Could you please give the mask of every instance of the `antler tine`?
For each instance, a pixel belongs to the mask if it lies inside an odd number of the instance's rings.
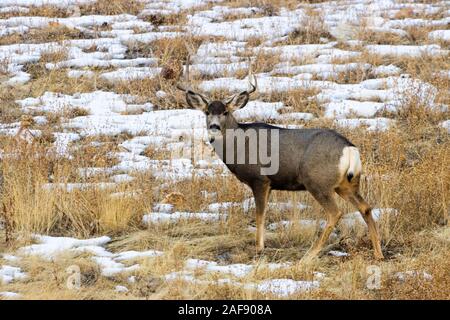
[[[189,47],[187,43],[185,43],[188,53],[186,61],[186,66],[185,75],[184,73],[185,81],[183,82],[186,82],[188,86],[186,88],[185,86],[181,84],[177,84],[176,87],[180,90],[186,92],[186,94],[190,94],[188,93],[194,94],[200,97],[205,103],[209,103],[209,98],[200,93],[197,92],[193,90],[191,85],[190,82],[189,76],[190,58],[192,54],[193,50]]]
[[[257,81],[255,76],[253,75],[252,70],[252,65],[250,57],[248,58],[249,64],[249,70],[248,79],[250,87],[250,90],[246,91],[250,94],[256,91],[257,87]],[[251,80],[253,78],[253,84]]]
[[[183,85],[179,84],[178,83],[176,87],[180,90],[185,91],[191,90],[190,89],[189,73],[190,57],[190,53],[188,53],[187,57],[186,66],[186,70],[184,76],[185,77],[184,82],[188,84],[189,87],[187,88]]]

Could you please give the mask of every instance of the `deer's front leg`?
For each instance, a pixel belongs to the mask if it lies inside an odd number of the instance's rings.
[[[256,210],[256,249],[257,253],[263,252],[264,246],[265,220],[266,208],[270,191],[270,187],[269,183],[265,182],[257,182],[252,186],[252,190],[254,195]]]

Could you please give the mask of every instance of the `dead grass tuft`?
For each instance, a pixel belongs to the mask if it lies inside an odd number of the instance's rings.
[[[318,11],[308,10],[307,13],[307,18],[303,21],[299,27],[289,34],[287,44],[293,45],[294,44],[314,44],[321,43],[323,39],[330,40],[335,39],[329,32],[324,22],[324,18]]]
[[[185,25],[187,21],[187,17],[186,13],[180,12],[179,13],[175,13],[163,15],[156,14],[146,15],[142,16],[141,18],[145,21],[152,23],[155,27],[159,27],[165,25],[173,25],[171,26]]]
[[[16,43],[35,43],[56,42],[69,39],[85,39],[90,37],[81,31],[77,29],[68,27],[55,22],[50,24],[46,27],[37,29],[31,29],[26,33],[16,33],[6,36],[0,37],[0,45],[8,45]]]
[[[65,18],[71,15],[70,14],[69,10],[62,8],[50,5],[44,5],[40,6],[32,6],[28,8],[28,12],[22,12],[20,11],[16,12],[12,12],[0,13],[0,18],[5,19],[13,17],[22,16],[34,16],[54,18],[56,17],[61,18]]]
[[[82,15],[109,15],[128,14],[137,15],[143,10],[145,3],[138,0],[97,0],[96,2],[80,7],[80,11]]]

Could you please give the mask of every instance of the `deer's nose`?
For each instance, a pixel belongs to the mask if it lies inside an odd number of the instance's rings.
[[[211,124],[209,127],[209,129],[214,130],[220,130],[220,126],[216,124]]]

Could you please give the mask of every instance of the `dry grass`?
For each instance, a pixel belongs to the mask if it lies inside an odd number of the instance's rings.
[[[44,185],[50,181],[56,183],[87,182],[78,176],[76,168],[87,166],[110,166],[115,164],[107,157],[112,148],[106,149],[78,148],[75,160],[80,165],[74,168],[72,163],[48,152],[50,145],[41,143],[37,140],[31,144],[21,141],[13,140],[6,144],[3,149],[9,157],[2,162],[3,182],[2,196],[4,207],[3,214],[7,217],[6,221],[9,226],[13,226],[13,233],[25,234],[33,232],[49,234],[69,235],[65,230],[71,230],[71,236],[86,237],[101,233],[116,233],[133,230],[139,226],[141,217],[139,212],[147,209],[149,197],[147,191],[140,195],[146,198],[147,202],[125,198],[111,198],[108,191],[101,188],[95,188],[84,190],[65,191],[65,188],[48,189]],[[101,181],[102,175],[88,182]],[[128,186],[124,185],[120,191],[126,191]],[[151,183],[151,179],[147,178],[146,183]],[[146,186],[143,190],[152,190]]]
[[[7,122],[11,122],[17,110],[15,101],[19,99],[23,99],[27,97],[38,97],[47,92],[58,92],[64,94],[73,94],[79,92],[91,92],[102,88],[106,88],[107,84],[99,76],[99,72],[94,71],[94,77],[88,77],[72,78],[67,75],[68,69],[47,69],[45,65],[49,62],[55,63],[67,59],[67,52],[64,48],[61,50],[43,52],[39,61],[32,63],[27,63],[23,66],[23,70],[29,73],[31,77],[30,81],[23,85],[14,87],[12,91],[10,86],[0,85],[1,114],[8,119],[3,119]],[[82,110],[75,110],[71,117],[83,114]]]
[[[227,2],[227,6],[232,7],[257,7],[263,10],[263,14],[266,16],[271,16],[279,14],[279,9],[283,7],[290,9],[295,9],[299,5],[299,1],[287,0],[271,0],[273,1],[265,0],[231,0]]]
[[[151,23],[156,27],[162,26],[165,25],[175,26],[184,25],[186,22],[186,13],[182,12],[178,12],[178,13],[169,14],[165,15],[160,15],[154,14],[141,16],[143,20]]]
[[[370,44],[397,45],[420,45],[432,43],[435,43],[435,41],[430,41],[428,37],[429,32],[436,30],[443,29],[439,26],[425,26],[421,27],[417,26],[413,26],[411,27],[405,27],[403,30],[407,32],[404,36],[391,31],[387,31],[383,32],[379,31],[373,31],[364,27],[360,28],[357,35],[358,39]],[[442,43],[443,47],[446,47],[445,43]]]
[[[336,64],[357,63],[368,63],[375,67],[385,65],[394,65],[400,68],[402,73],[412,75],[410,76],[431,84],[437,88],[437,101],[445,104],[449,102],[448,89],[450,82],[448,78],[437,76],[437,73],[450,68],[450,64],[447,56],[443,56],[429,55],[425,53],[416,57],[393,56],[373,54],[362,48],[362,53],[359,57],[345,58],[339,58],[333,59],[332,63]],[[356,83],[373,77],[371,70],[358,69],[344,73],[336,81],[342,83]],[[340,49],[349,49],[341,46]]]
[[[6,45],[18,43],[35,43],[56,42],[68,39],[84,39],[90,37],[77,29],[67,27],[56,22],[54,23],[50,23],[47,27],[36,29],[30,29],[29,32],[23,33],[16,33],[6,36],[0,37],[0,45]]]
[[[42,6],[31,6],[27,12],[10,12],[0,13],[0,18],[5,19],[12,17],[23,16],[31,16],[48,17],[52,18],[56,17],[61,18],[67,18],[70,14],[69,10],[49,5],[44,5]]]
[[[177,37],[170,39],[162,39],[154,41],[151,43],[144,43],[136,42],[128,43],[128,50],[126,54],[128,58],[145,57],[153,56],[158,58],[158,65],[161,69],[161,73],[154,78],[128,81],[120,81],[113,84],[101,84],[105,88],[120,93],[125,93],[137,96],[141,102],[151,102],[155,105],[157,109],[166,109],[179,108],[181,93],[176,91],[175,84],[180,81],[183,75],[183,66],[186,62],[187,58],[190,53],[195,53],[204,39],[196,37]],[[161,90],[169,94],[163,98],[157,96],[156,92]],[[195,80],[191,75],[191,80]]]
[[[10,123],[16,121],[21,117],[22,113],[19,107],[15,101],[18,97],[24,95],[24,93],[14,92],[8,88],[0,86],[0,121],[3,123]]]
[[[144,6],[144,2],[137,0],[97,0],[96,2],[80,7],[80,13],[83,15],[107,15],[128,14],[137,15],[143,10]]]
[[[60,92],[64,94],[73,94],[77,92],[90,92],[96,90],[96,88],[100,86],[101,81],[95,77],[93,78],[72,78],[67,76],[67,70],[63,69],[47,70],[42,69],[38,66],[35,70],[31,72],[32,76],[32,79],[26,86],[31,96],[36,97],[40,96],[48,91],[53,92]],[[34,65],[30,70],[35,69]],[[39,73],[42,76],[38,76]]]
[[[267,100],[269,102],[281,101],[288,107],[293,107],[292,112],[307,112],[312,113],[316,116],[321,116],[323,112],[320,105],[314,97],[320,92],[316,89],[312,88],[299,88],[286,92],[274,93],[269,96],[263,98],[263,100]]]
[[[425,10],[418,10],[412,7],[404,7],[397,11],[395,15],[394,14],[394,19],[428,19],[432,20],[437,19],[441,19],[445,17],[445,11],[443,8],[439,10],[433,12]]]
[[[137,274],[138,279],[151,279],[150,287],[141,281],[128,286],[130,290],[126,297],[134,299],[151,298],[256,298],[271,297],[239,288],[192,285],[179,287],[176,283],[166,282],[160,278],[168,272],[181,268],[180,261],[192,257],[215,260],[225,255],[228,263],[248,263],[254,261],[253,236],[245,229],[255,221],[253,215],[244,215],[240,210],[232,211],[227,222],[215,224],[191,221],[170,225],[152,226],[146,229],[140,225],[141,213],[150,211],[152,203],[164,201],[168,195],[179,192],[185,197],[177,206],[177,210],[202,211],[212,201],[241,201],[251,193],[233,177],[213,180],[202,178],[170,184],[155,192],[152,179],[145,175],[137,176],[137,180],[121,188],[125,190],[144,190],[135,198],[110,198],[105,190],[65,191],[47,192],[42,186],[48,179],[48,168],[51,163],[55,182],[73,182],[80,181],[73,171],[77,167],[111,165],[104,151],[111,149],[80,149],[75,159],[69,162],[43,156],[46,145],[38,145],[18,149],[15,143],[9,149],[22,154],[19,158],[4,161],[2,165],[4,174],[3,201],[11,228],[12,239],[16,239],[16,235],[31,232],[47,232],[51,234],[86,237],[106,234],[116,236],[110,248],[114,250],[142,250],[150,248],[164,250],[167,254],[162,259],[149,260]],[[399,126],[384,133],[373,134],[363,130],[340,130],[362,150],[365,173],[362,189],[369,202],[378,207],[395,207],[399,212],[398,219],[383,222],[381,226],[386,261],[379,264],[383,271],[382,289],[376,292],[365,289],[366,267],[371,264],[371,248],[364,231],[344,233],[334,246],[350,253],[353,257],[342,260],[324,256],[312,269],[326,273],[329,277],[317,292],[292,296],[297,298],[384,299],[423,298],[448,299],[445,289],[448,284],[446,261],[449,257],[448,244],[433,234],[442,228],[448,216],[450,177],[448,172],[450,140],[444,130],[433,130],[442,116],[426,116],[412,104],[398,115]],[[31,276],[32,282],[11,284],[9,289],[27,293],[28,298],[38,297],[39,293],[34,288],[47,279],[46,292],[54,292],[39,297],[93,298],[120,298],[112,292],[116,282],[100,277],[95,265],[85,258],[59,259],[51,264],[36,260],[28,261],[22,266]],[[290,230],[268,233],[267,246],[263,259],[267,261],[298,261],[318,232],[302,232],[294,227]],[[76,294],[64,288],[62,273],[69,264],[81,265],[85,279],[82,290]],[[300,215],[320,217],[318,205],[307,194],[276,192],[272,196],[272,201],[300,200],[314,207]],[[432,282],[414,278],[404,282],[397,281],[393,273],[407,270],[423,270],[433,275]],[[308,274],[295,268],[284,274],[280,271],[271,276],[308,280]],[[268,215],[268,222],[298,217],[298,212],[281,213],[271,210]],[[200,195],[203,190],[217,194],[217,198],[207,199]],[[309,94],[292,92],[290,96],[298,97],[298,104]],[[264,279],[265,274],[258,273],[243,280]],[[211,279],[211,275],[204,274],[203,279]],[[344,210],[352,210],[345,204]]]
[[[269,53],[265,53],[261,51],[256,56],[252,61],[253,71],[255,73],[263,73],[272,71],[275,66],[276,65],[281,62],[280,55],[278,54]]]
[[[329,32],[324,22],[324,18],[319,11],[307,10],[306,13],[306,19],[302,21],[300,25],[297,29],[290,33],[287,40],[287,44],[314,44],[321,43],[322,39],[333,40],[334,38]]]
[[[404,36],[399,35],[393,32],[384,31],[384,32],[368,30],[368,29],[363,27],[359,31],[358,35],[358,39],[367,43],[373,44],[392,45],[405,45],[410,43],[409,38]]]

